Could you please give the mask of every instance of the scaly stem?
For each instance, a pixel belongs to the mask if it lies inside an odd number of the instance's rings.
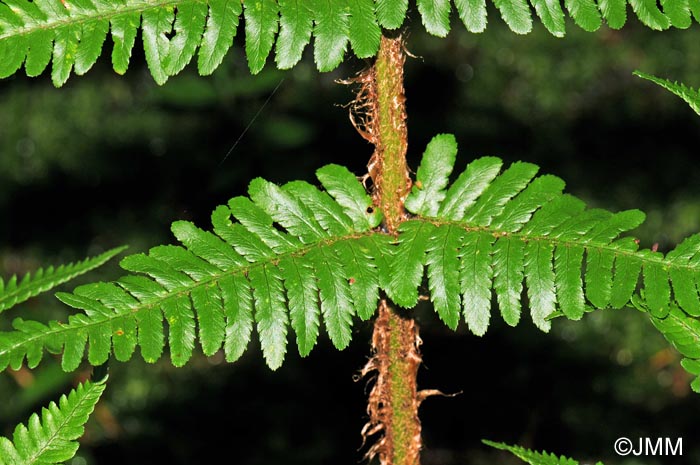
[[[369,166],[375,188],[374,195],[375,201],[384,215],[385,226],[389,233],[396,234],[399,225],[405,218],[404,202],[410,191],[411,186],[406,159],[407,143],[407,135],[405,101],[403,82],[403,68],[405,56],[401,37],[391,38],[383,36],[373,72],[375,105],[373,119],[373,130],[376,135],[375,145],[376,149]]]
[[[382,298],[380,303],[372,341],[373,356],[363,370],[363,374],[376,371],[376,380],[369,397],[368,408],[370,419],[363,431],[364,438],[376,434],[383,434],[366,453],[370,458],[378,454],[381,465],[420,465],[421,427],[417,412],[420,401],[416,378],[421,359],[418,347],[420,342],[417,326],[412,318],[401,315],[388,299]],[[411,182],[406,161],[407,139],[405,100],[403,82],[403,67],[405,55],[401,37],[390,38],[383,35],[377,59],[373,67],[356,80],[363,84],[355,104],[355,124],[362,135],[375,145],[375,151],[367,168],[372,179],[374,204],[384,215],[384,228],[391,234],[396,235],[400,224],[406,217],[404,202],[411,188]]]

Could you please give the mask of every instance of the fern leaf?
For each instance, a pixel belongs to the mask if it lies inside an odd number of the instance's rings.
[[[223,299],[226,319],[224,350],[227,361],[232,362],[238,360],[246,349],[251,337],[253,326],[253,296],[249,281],[244,276],[223,276],[219,281]]]
[[[598,30],[602,23],[600,12],[596,4],[593,0],[564,0],[565,7],[576,24],[583,29],[590,32]]]
[[[688,0],[662,0],[661,4],[664,13],[668,18],[672,26],[681,29],[687,29],[692,23],[690,5]]]
[[[555,276],[552,263],[554,250],[554,246],[550,243],[539,241],[532,241],[525,246],[525,257],[524,268],[532,319],[535,325],[543,331],[548,332],[551,325],[547,317],[556,311]]]
[[[78,276],[98,267],[126,249],[126,246],[112,249],[92,258],[88,258],[80,262],[60,266],[56,268],[52,267],[37,270],[33,274],[28,273],[18,280],[17,276],[13,276],[5,283],[0,277],[0,313],[43,292],[47,291]]]
[[[450,18],[451,4],[450,0],[417,0],[417,5],[427,32],[438,37],[446,37],[450,30]]]
[[[198,70],[201,75],[210,75],[222,62],[232,43],[237,31],[240,16],[242,12],[242,2],[235,0],[222,0],[220,1],[208,2],[209,12],[207,17],[205,30],[202,39],[198,55]]]
[[[627,0],[599,0],[598,4],[603,17],[611,29],[619,29],[623,27],[627,18]]]
[[[693,110],[700,115],[700,92],[688,87],[681,83],[676,83],[647,74],[639,71],[635,71],[634,74],[639,77],[651,81],[676,95],[681,98],[687,103],[688,103]]]
[[[112,352],[118,360],[130,359],[138,346],[145,361],[153,362],[161,356],[167,339],[172,363],[180,367],[190,359],[197,342],[205,355],[212,355],[223,347],[227,361],[237,360],[247,348],[255,325],[267,364],[274,369],[280,366],[287,351],[287,333],[290,323],[296,335],[300,355],[307,355],[317,341],[321,316],[327,332],[336,347],[345,348],[351,340],[353,315],[366,319],[374,315],[381,285],[388,282],[394,247],[389,237],[372,230],[382,217],[366,210],[371,202],[359,181],[344,168],[330,166],[319,170],[319,176],[329,187],[329,192],[323,192],[306,183],[293,182],[280,187],[259,178],[250,184],[251,198],[237,197],[216,208],[212,215],[213,233],[198,228],[189,222],[175,221],[171,230],[182,246],[171,245],[154,247],[146,254],[135,254],[122,260],[121,267],[137,275],[124,276],[115,283],[97,283],[79,287],[72,293],[59,293],[58,298],[68,305],[82,311],[69,317],[67,323],[51,322],[46,324],[18,319],[13,322],[14,331],[0,334],[0,368],[21,366],[24,360],[33,367],[40,363],[44,350],[63,352],[62,367],[72,371],[80,364],[87,348],[87,360],[93,364],[103,363]]]
[[[487,23],[487,13],[485,0],[455,0],[455,5],[460,18],[469,32],[476,33],[481,33],[486,29]]]
[[[186,67],[194,56],[198,47],[202,41],[202,35],[204,31],[208,10],[207,4],[200,1],[191,0],[180,3],[177,8],[177,15],[173,27],[175,34],[173,38],[170,42],[167,56],[163,60],[166,73],[171,76],[176,75]]]
[[[399,227],[399,243],[390,265],[390,280],[386,291],[389,297],[397,304],[405,308],[411,308],[416,305],[418,298],[417,288],[422,281],[426,250],[434,227],[430,224],[420,221],[406,221]]]
[[[300,245],[299,240],[277,230],[273,226],[273,218],[246,197],[235,197],[228,202],[228,210],[224,207],[217,208],[212,216],[212,222],[218,235],[226,240],[242,255],[247,257],[253,254],[249,261],[255,261],[275,253],[279,254],[291,250]],[[241,247],[247,238],[255,252],[247,251]],[[238,228],[232,223],[230,217],[232,213],[244,228]],[[216,217],[217,211],[223,212],[224,217],[220,223]],[[253,235],[245,234],[244,230],[251,231]]]
[[[376,4],[376,13],[379,24],[383,27],[391,30],[398,29],[403,24],[408,7],[408,0],[375,0]]]
[[[519,322],[521,310],[520,303],[524,273],[523,269],[524,255],[524,244],[520,239],[513,240],[503,237],[498,239],[494,245],[493,254],[494,288],[504,321],[513,327]]]
[[[655,30],[662,30],[670,28],[670,22],[667,16],[660,11],[655,0],[629,0],[635,13],[642,23]]]
[[[461,252],[460,287],[462,294],[463,309],[464,316],[469,328],[474,334],[481,336],[485,334],[488,327],[490,317],[493,271],[491,265],[491,252],[495,238],[491,234],[480,232],[475,234],[469,234],[465,236]]]
[[[598,308],[604,308],[608,306],[611,297],[613,273],[614,255],[610,250],[591,249],[587,251],[585,280],[586,286],[586,296],[592,304]]]
[[[501,213],[492,222],[492,227],[497,229],[511,232],[519,230],[531,217],[534,212],[541,206],[555,199],[561,195],[565,185],[563,181],[557,177],[549,175],[545,175],[534,179],[520,194],[507,204]]]
[[[315,345],[319,331],[318,288],[315,276],[315,270],[307,263],[294,257],[285,257],[279,264],[289,302],[291,324],[296,334],[297,344],[300,356],[307,356]]]
[[[308,207],[312,212],[313,216],[321,227],[333,235],[339,235],[351,232],[353,227],[352,220],[344,213],[342,208],[338,204],[333,201],[329,195],[320,191],[307,183],[298,181],[288,183],[282,188],[287,192],[291,194],[300,204]]]
[[[493,218],[499,216],[503,211],[506,203],[524,189],[537,172],[539,168],[533,164],[517,162],[512,165],[487,188],[482,195],[471,208],[466,211],[463,220],[468,223],[483,226],[488,226],[491,222]]]
[[[618,251],[615,255],[613,284],[610,299],[610,307],[617,309],[621,308],[629,303],[632,296],[637,287],[642,265],[641,258],[634,253],[638,250],[638,245],[633,238],[627,237],[617,241]]]
[[[161,7],[144,11],[142,15],[142,34],[144,50],[147,64],[152,76],[157,83],[162,85],[167,81],[168,77],[165,60],[168,56],[170,47],[170,42],[167,36],[171,31],[175,17],[174,7],[170,5],[163,5]]]
[[[273,184],[259,178],[252,181],[249,188],[249,196],[268,214],[291,233],[301,238],[304,243],[310,243],[328,236],[321,226],[316,220],[310,208],[288,193]]]
[[[347,47],[349,27],[347,15],[343,14],[345,10],[339,3],[334,0],[312,0],[311,2],[315,17],[314,38],[314,59],[319,71],[329,71],[336,68],[342,61]]]
[[[260,267],[252,268],[249,273],[249,277],[253,291],[255,310],[255,319],[265,360],[270,368],[274,370],[281,366],[286,350],[286,341],[288,317],[284,311],[284,293],[281,274],[276,267],[264,265]]]
[[[371,229],[379,225],[382,219],[381,212],[377,211],[373,208],[372,201],[361,184],[357,180],[347,168],[337,165],[331,164],[319,169],[316,174],[324,187],[331,196],[344,208],[345,212],[353,221],[353,227],[357,230]]]
[[[476,200],[484,191],[496,177],[501,169],[502,163],[500,159],[493,157],[484,157],[471,162],[466,169],[448,189],[443,202],[442,202],[438,211],[438,216],[447,218],[453,220],[459,220],[463,218],[465,211],[473,205]]]
[[[313,28],[313,15],[307,4],[302,0],[279,0],[280,18],[280,26],[279,35],[276,46],[276,53],[275,58],[279,69],[289,69],[298,63],[302,56],[303,51],[307,44],[310,42]]]
[[[427,147],[417,172],[417,178],[410,194],[406,199],[405,204],[406,209],[413,213],[425,216],[433,216],[437,214],[439,204],[446,197],[445,188],[453,168],[457,151],[457,144],[453,134],[443,134],[435,137],[431,140]]]
[[[493,0],[493,2],[500,12],[503,19],[512,31],[518,34],[528,34],[532,29],[532,21],[531,12],[529,6],[525,0]]]
[[[321,311],[328,334],[335,347],[339,349],[344,349],[350,343],[352,318],[355,312],[352,304],[351,293],[349,287],[349,278],[344,271],[344,267],[337,254],[325,249],[314,249],[309,254],[314,266],[320,290]]]
[[[431,236],[427,250],[426,262],[428,274],[431,297],[438,315],[446,325],[452,329],[456,329],[459,322],[460,313],[459,274],[459,260],[458,253],[465,233],[459,228],[450,226],[436,228]]]
[[[651,315],[657,318],[663,318],[668,314],[671,292],[670,293],[669,274],[660,261],[648,260],[643,265],[643,278],[645,290],[646,303]],[[664,256],[657,252],[643,251],[642,252],[646,258],[656,258],[660,259]]]
[[[110,20],[111,30],[111,34],[114,45],[112,51],[112,61],[114,70],[119,74],[124,74],[127,70],[132,52],[141,18],[139,12],[134,11],[124,14],[115,16]],[[37,53],[29,54],[26,65],[28,74],[30,75],[30,63],[29,59]],[[50,31],[45,31],[46,37],[44,40],[50,41]],[[48,58],[44,65],[48,64]]]
[[[4,437],[0,437],[0,465],[13,465],[20,464],[24,465],[55,464],[65,462],[74,456],[78,448],[77,439],[84,433],[84,426],[105,388],[104,380],[97,383],[87,381],[79,385],[67,395],[61,397],[58,404],[51,402],[47,408],[42,409],[41,419],[36,413],[31,416],[27,425],[20,424],[15,428],[12,441]]]
[[[102,52],[103,44],[109,29],[109,21],[105,20],[100,20],[95,22],[84,25],[76,53],[74,68],[77,75],[83,75],[89,71],[96,62]]]
[[[348,35],[353,51],[358,58],[368,58],[373,56],[377,53],[380,44],[381,30],[377,22],[375,11],[375,5],[373,0],[348,0],[349,15],[348,22]]]
[[[565,33],[565,20],[563,11],[561,5],[560,0],[530,0],[536,12],[549,32],[556,37],[564,37]]]
[[[503,443],[499,443],[487,440],[482,440],[483,443],[497,449],[508,451],[525,462],[531,465],[579,465],[579,462],[573,459],[562,456],[558,457],[554,454],[543,452],[538,452],[524,448],[520,446],[513,446]],[[604,465],[600,462],[597,462],[596,465]]]
[[[573,320],[577,320],[581,319],[585,311],[585,302],[581,277],[581,269],[584,252],[584,248],[579,245],[565,245],[557,247],[554,255],[555,269],[555,282],[560,305],[561,309],[565,316]]]
[[[201,343],[203,353],[210,356],[217,352],[221,347],[225,334],[225,328],[226,324],[223,304],[223,300],[220,289],[217,283],[210,283],[193,289],[191,295],[192,304],[197,314],[197,322],[199,329],[199,339]]]
[[[272,48],[278,28],[278,6],[276,0],[251,0],[243,3],[244,7],[245,26],[246,38],[245,45],[249,68],[252,74],[256,74],[261,71]]]

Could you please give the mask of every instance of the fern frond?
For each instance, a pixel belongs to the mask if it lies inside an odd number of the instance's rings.
[[[499,443],[487,440],[482,440],[483,443],[497,449],[508,451],[525,462],[531,465],[579,465],[579,462],[573,459],[562,456],[558,457],[554,454],[544,452],[538,452],[521,447],[516,445],[514,446],[503,443]],[[602,462],[597,462],[596,465],[603,465]]]
[[[344,59],[348,42],[357,57],[367,58],[377,54],[381,28],[396,30],[404,24],[410,6],[408,0],[349,0],[341,3],[331,0],[179,0],[76,0],[0,0],[0,78],[12,75],[24,64],[27,75],[38,76],[52,62],[51,78],[56,86],[63,86],[72,71],[79,75],[86,73],[101,55],[107,34],[111,32],[113,68],[120,74],[127,70],[138,29],[142,30],[143,46],[150,71],[159,84],[181,71],[196,55],[200,74],[211,74],[220,64],[233,43],[242,15],[245,19],[245,51],[251,73],[260,72],[274,47],[276,64],[281,69],[289,69],[298,63],[306,46],[314,39],[314,58],[319,71],[331,71]],[[533,11],[552,34],[558,37],[565,36],[565,10],[583,30],[594,31],[601,28],[603,18],[612,29],[619,29],[626,23],[628,3],[639,20],[652,29],[687,28],[700,16],[700,0],[662,0],[659,5],[653,0],[563,0],[500,0],[491,0],[510,29],[519,34],[529,33],[533,27]],[[425,30],[436,36],[445,37],[449,32],[453,3],[462,22],[470,32],[483,32],[487,25],[487,0],[415,0]]]
[[[212,213],[213,232],[204,231],[185,221],[173,222],[172,231],[182,246],[158,246],[143,254],[130,255],[121,261],[122,268],[133,273],[112,283],[97,283],[80,286],[71,293],[59,293],[58,298],[68,305],[85,312],[70,316],[67,323],[51,322],[47,325],[18,319],[13,322],[15,332],[0,333],[0,368],[21,366],[25,357],[29,366],[34,367],[40,362],[45,348],[53,352],[63,351],[62,365],[65,370],[75,370],[86,352],[90,364],[102,364],[112,352],[118,360],[130,359],[138,346],[145,361],[153,362],[163,354],[166,333],[172,362],[179,367],[191,358],[196,343],[210,356],[223,346],[227,360],[234,361],[243,353],[256,326],[266,363],[273,369],[280,367],[287,349],[287,334],[290,323],[296,335],[300,354],[307,355],[316,342],[322,320],[334,346],[342,350],[350,341],[353,315],[357,314],[363,319],[371,318],[378,300],[380,283],[386,279],[391,246],[387,240],[371,237],[382,216],[371,208],[371,200],[358,180],[346,168],[330,165],[319,170],[318,177],[326,188],[325,192],[305,182],[292,182],[280,187],[259,178],[250,183],[249,197],[237,197]]]
[[[105,389],[105,380],[95,383],[86,381],[68,394],[61,397],[58,404],[51,402],[48,407],[43,409],[41,417],[34,413],[30,418],[27,426],[20,424],[15,428],[12,441],[4,437],[0,437],[0,465],[45,465],[62,463],[72,458],[78,449],[77,439],[82,436],[85,424]]]
[[[633,72],[637,76],[650,81],[660,86],[676,95],[682,99],[700,116],[700,90],[696,90],[681,83],[671,81],[653,76],[639,71]],[[700,14],[700,5],[698,7],[699,12]]]
[[[127,247],[118,247],[105,252],[95,257],[88,258],[80,262],[43,269],[39,269],[33,273],[28,273],[21,278],[14,275],[6,283],[0,277],[0,313],[43,292],[47,291],[76,277],[100,266],[116,255],[122,252]]]
[[[666,256],[650,250],[639,250],[635,238],[620,236],[641,224],[645,216],[637,209],[614,214],[600,209],[586,209],[583,202],[563,192],[564,181],[549,175],[536,177],[538,167],[518,161],[500,173],[502,162],[492,156],[471,162],[451,186],[447,186],[456,150],[454,139],[440,134],[429,144],[417,173],[417,180],[406,202],[406,208],[416,216],[401,225],[386,292],[399,305],[412,308],[418,299],[418,287],[426,270],[431,297],[437,313],[452,328],[456,327],[460,311],[473,333],[480,335],[486,331],[493,294],[504,319],[510,325],[518,324],[523,306],[522,297],[526,293],[533,323],[546,332],[550,327],[549,316],[560,312],[572,319],[580,319],[588,308],[619,308],[628,304],[640,281],[646,292],[645,304],[652,317],[665,318],[675,301],[690,315],[700,316],[700,298],[695,277],[700,271],[700,238],[694,236]]]

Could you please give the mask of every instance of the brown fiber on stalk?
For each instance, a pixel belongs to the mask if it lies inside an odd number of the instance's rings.
[[[367,411],[369,418],[362,431],[363,442],[371,438],[375,441],[365,454],[366,458],[370,460],[376,456],[382,465],[396,464],[407,465],[418,465],[420,461],[420,451],[422,446],[420,421],[417,414],[419,405],[426,396],[417,391],[416,376],[422,360],[419,350],[421,342],[415,320],[398,315],[389,305],[386,299],[381,299],[372,339],[372,347],[373,355],[361,371],[362,378],[371,375],[375,380],[369,396]]]
[[[364,180],[372,179],[372,197],[375,205],[383,212],[386,231],[397,234],[398,225],[407,218],[404,206],[404,202],[411,189],[411,180],[406,162],[407,140],[405,97],[403,82],[403,68],[405,60],[405,52],[402,37],[390,38],[383,36],[375,64],[352,79],[342,82],[348,84],[359,84],[356,97],[350,104],[350,121],[363,138],[374,145],[375,149],[367,165],[368,173]]]
[[[384,297],[380,302],[372,339],[372,356],[360,373],[363,377],[372,374],[374,382],[368,401],[369,420],[362,430],[363,442],[374,441],[365,454],[370,459],[378,457],[381,465],[419,465],[422,442],[418,406],[430,391],[418,392],[416,379],[421,360],[417,325],[413,319],[401,313]],[[405,52],[401,35],[394,38],[382,36],[378,55],[373,66],[346,83],[359,85],[356,97],[350,104],[350,120],[362,137],[374,145],[375,149],[368,164],[368,172],[363,181],[371,180],[370,190],[374,206],[382,212],[384,218],[382,230],[397,237],[400,224],[408,218],[403,204],[412,187],[406,160],[407,135],[403,72]]]

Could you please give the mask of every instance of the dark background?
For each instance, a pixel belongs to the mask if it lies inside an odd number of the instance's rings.
[[[373,149],[351,127],[344,104],[353,99],[352,89],[333,81],[350,77],[368,64],[353,57],[334,73],[317,73],[309,46],[302,62],[290,72],[275,71],[272,60],[259,76],[249,76],[240,37],[222,65],[211,77],[198,77],[193,65],[160,88],[150,79],[138,40],[129,71],[123,78],[111,72],[108,50],[87,77],[72,77],[64,88],[54,90],[47,75],[32,80],[19,75],[0,82],[0,273],[3,277],[77,259],[126,243],[132,253],[172,241],[168,224],[177,219],[189,219],[206,228],[213,208],[246,191],[247,183],[257,175],[279,183],[300,178],[314,183],[314,170],[327,163],[342,163],[361,175]],[[425,145],[436,132],[455,132],[460,148],[457,173],[474,157],[495,154],[508,162],[525,159],[568,181],[567,190],[595,206],[613,209],[642,208],[649,218],[636,233],[646,248],[657,242],[663,251],[700,229],[700,118],[679,99],[630,73],[636,69],[700,86],[700,28],[653,33],[631,19],[622,31],[583,32],[570,23],[566,39],[554,39],[537,20],[534,33],[522,37],[510,32],[492,10],[486,34],[472,35],[457,22],[446,40],[427,36],[415,20],[406,47],[415,56],[406,63],[406,86],[409,121],[409,159],[414,170]],[[469,334],[463,324],[453,333],[425,306],[415,310],[422,329],[424,363],[418,384],[460,396],[430,399],[421,408],[425,440],[424,465],[519,463],[479,443],[481,438],[514,443],[611,465],[700,464],[697,423],[700,396],[689,391],[689,380],[678,364],[679,358],[639,312],[630,309],[589,314],[582,322],[556,321],[550,334],[539,333],[526,316],[516,329],[507,327],[495,313],[488,333],[482,339]],[[284,366],[273,374],[264,364],[256,341],[235,365],[198,355],[183,369],[173,369],[167,358],[148,366],[137,356],[127,364],[112,362],[109,388],[90,423],[74,465],[217,463],[222,460],[238,464],[360,464],[363,451],[359,432],[365,420],[366,383],[352,380],[369,355],[370,324],[357,322],[351,347],[338,353],[324,335],[311,355],[302,361],[291,341]],[[13,426],[68,389],[84,373],[63,374],[56,359],[48,357],[38,370],[0,373],[0,434],[11,435]],[[622,460],[614,454],[613,443],[619,436],[684,438],[684,456]],[[48,294],[0,315],[0,328],[7,329],[16,316],[33,319],[64,318],[68,311]],[[68,291],[80,282],[118,277],[117,261],[63,288]]]

